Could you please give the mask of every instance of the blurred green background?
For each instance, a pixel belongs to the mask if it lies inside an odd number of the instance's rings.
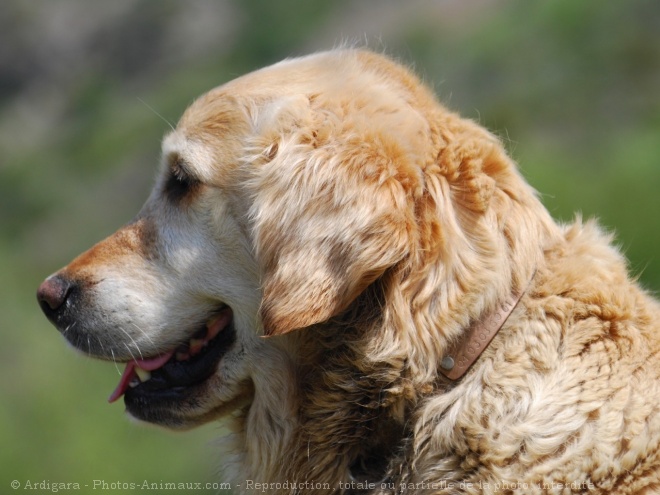
[[[220,461],[211,444],[221,429],[216,424],[178,435],[134,424],[125,419],[121,402],[109,406],[105,401],[119,379],[115,366],[86,359],[71,351],[41,314],[34,298],[41,279],[133,217],[148,194],[158,161],[160,138],[196,95],[245,72],[287,57],[333,47],[345,41],[388,52],[414,67],[445,104],[497,132],[555,217],[568,222],[577,210],[616,231],[618,242],[629,258],[631,269],[652,292],[660,288],[660,40],[660,2],[649,0],[561,0],[542,2],[508,0],[214,1],[163,1],[3,0],[0,10],[0,325],[3,344],[0,348],[0,493],[9,493],[10,480],[84,483],[79,493],[91,492],[93,479],[109,482],[212,481]]]

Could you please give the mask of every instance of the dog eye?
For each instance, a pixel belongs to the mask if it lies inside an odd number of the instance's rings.
[[[187,197],[200,185],[200,181],[197,179],[192,177],[179,167],[172,167],[164,187],[165,194],[172,203],[180,203],[183,199]]]

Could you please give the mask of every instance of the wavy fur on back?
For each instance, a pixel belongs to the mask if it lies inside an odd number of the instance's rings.
[[[284,419],[269,413],[277,394],[244,410],[235,420],[236,478],[275,482],[314,481],[317,487],[300,493],[360,492],[381,493],[656,493],[660,488],[659,306],[628,277],[625,261],[593,222],[557,226],[504,152],[499,140],[477,125],[445,110],[408,71],[371,53],[348,51],[292,63],[290,70],[311,71],[323,63],[341,71],[341,88],[314,80],[300,82],[308,93],[282,102],[252,146],[268,150],[249,182],[251,223],[264,273],[262,316],[266,333],[284,341],[292,360],[291,405]],[[502,302],[513,291],[527,289],[521,302],[484,354],[461,381],[453,384],[437,373],[444,350],[472,322]],[[273,485],[268,493],[291,493],[291,485]]]

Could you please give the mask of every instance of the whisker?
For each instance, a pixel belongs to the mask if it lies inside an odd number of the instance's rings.
[[[75,321],[70,324],[62,331],[62,335],[65,336],[66,336],[67,332],[76,325],[77,322]]]
[[[137,343],[128,332],[121,327],[118,327],[120,331],[122,331],[133,343],[135,347],[141,358],[141,359],[145,359]],[[125,342],[124,345],[128,348],[129,348],[127,344]],[[131,356],[134,357],[132,353],[131,351]],[[130,353],[130,348],[129,351]]]
[[[159,113],[152,107],[143,100],[141,98],[137,97],[138,100],[143,104],[157,116],[167,124],[174,132],[175,128],[172,123]]]
[[[112,357],[113,363],[117,371],[118,375],[122,376],[122,373],[119,368],[114,354],[114,350],[112,349],[110,349]]]
[[[102,354],[105,355],[105,349],[103,345],[102,340],[97,336],[95,336],[96,339],[99,344],[99,345],[101,349]]]
[[[155,347],[155,343],[151,336],[149,335],[150,334],[138,326],[135,322],[131,322],[132,325],[149,341],[149,343]]]
[[[127,349],[129,353],[130,354],[133,361],[137,360],[136,359],[132,352],[130,346],[129,348],[128,344],[124,343],[124,345]]]

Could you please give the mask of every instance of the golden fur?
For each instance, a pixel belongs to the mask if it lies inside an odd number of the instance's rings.
[[[558,493],[660,493],[660,306],[627,275],[626,262],[594,222],[557,226],[506,154],[499,140],[476,124],[446,110],[410,72],[386,58],[366,51],[340,50],[289,60],[247,75],[207,93],[192,104],[163,144],[163,175],[137,219],[59,272],[86,294],[77,318],[76,346],[100,358],[128,361],[136,355],[154,356],[186,338],[192,322],[200,322],[220,301],[233,309],[236,342],[218,364],[216,373],[178,404],[142,419],[181,429],[224,416],[233,431],[225,441],[224,474],[238,493]],[[453,384],[437,372],[445,350],[465,329],[516,291],[525,291],[520,302],[487,349],[463,378]]]

